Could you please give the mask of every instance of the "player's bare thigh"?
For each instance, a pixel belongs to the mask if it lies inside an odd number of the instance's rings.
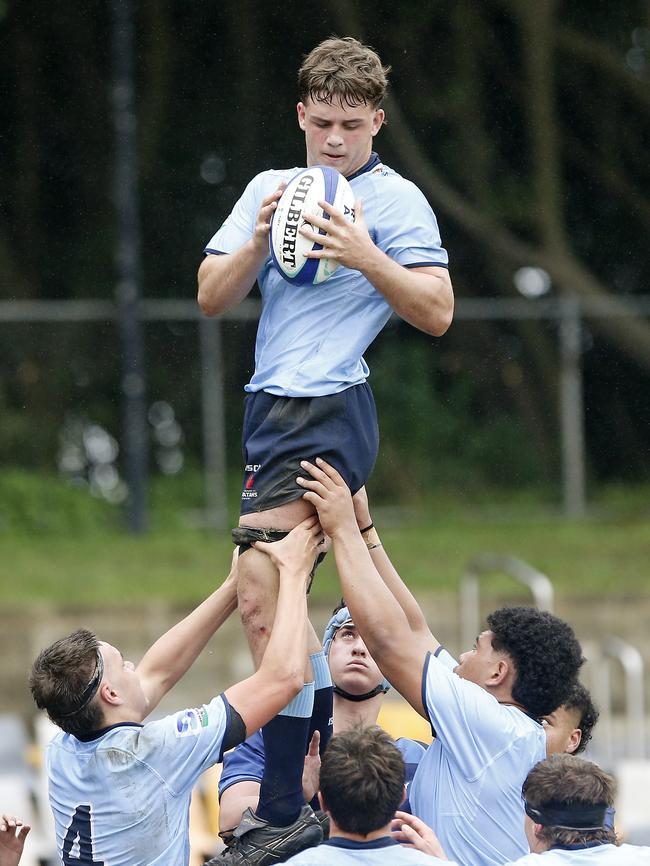
[[[268,529],[289,530],[316,511],[311,504],[302,499],[297,499],[284,505],[260,512],[249,513],[241,516],[239,522],[239,526],[254,527],[260,527]]]

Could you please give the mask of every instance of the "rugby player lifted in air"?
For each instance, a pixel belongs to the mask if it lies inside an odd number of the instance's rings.
[[[254,539],[277,540],[314,510],[295,483],[302,459],[323,455],[340,471],[353,492],[362,487],[372,471],[378,448],[378,428],[373,396],[366,381],[369,371],[362,355],[394,312],[417,328],[436,337],[445,333],[453,316],[453,292],[435,215],[418,188],[381,162],[371,146],[385,119],[381,104],[387,88],[387,72],[376,53],[353,38],[331,38],[320,44],[305,59],[299,71],[298,125],[305,135],[307,165],[334,168],[348,179],[355,196],[355,223],[348,222],[341,212],[325,204],[329,219],[310,218],[311,224],[326,233],[318,236],[303,226],[302,234],[323,244],[311,257],[327,257],[342,265],[323,287],[290,285],[270,262],[269,224],[284,186],[300,169],[266,170],[251,181],[228,218],[207,245],[198,274],[198,301],[205,315],[221,315],[247,297],[257,279],[263,299],[257,335],[254,375],[248,385],[243,429],[244,477],[239,526],[232,534],[240,549],[238,604],[255,664],[259,663],[270,633],[277,592],[277,571],[267,558],[246,546]],[[286,827],[300,818],[300,751],[304,757],[309,729],[309,695],[303,695],[263,732],[267,769],[281,753],[284,763],[294,766],[297,777],[280,779],[280,787],[266,795],[264,783],[257,816],[273,826]],[[326,742],[329,711],[322,712],[321,745]],[[287,742],[295,744],[295,761],[287,757]],[[296,793],[289,810],[285,787]]]

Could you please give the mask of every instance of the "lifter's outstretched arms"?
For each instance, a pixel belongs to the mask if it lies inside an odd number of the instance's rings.
[[[271,218],[283,190],[283,186],[264,199],[258,213],[252,237],[234,253],[219,255],[207,255],[198,269],[198,303],[203,313],[208,316],[218,316],[240,303],[248,294],[254,285],[257,275],[269,253],[269,244],[268,237]]]
[[[272,719],[303,688],[307,640],[307,581],[317,554],[317,548],[324,538],[317,516],[313,515],[300,523],[281,541],[270,543],[254,542],[255,548],[269,555],[281,576],[275,617],[271,634],[260,666],[254,675],[226,690],[225,694],[231,706],[235,708],[244,721],[248,736]]]
[[[440,645],[429,630],[412,630],[403,608],[376,568],[359,530],[349,489],[338,472],[319,458],[316,466],[303,460],[302,464],[306,477],[297,480],[306,491],[304,498],[316,507],[323,530],[332,538],[337,566],[341,581],[344,598],[356,625],[370,653],[391,683],[424,718],[429,717],[422,703],[421,682],[426,653],[436,651]]]

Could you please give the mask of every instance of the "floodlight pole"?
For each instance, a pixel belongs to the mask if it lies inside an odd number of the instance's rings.
[[[147,496],[148,450],[146,407],[146,387],[142,325],[140,318],[141,269],[141,240],[139,206],[133,71],[133,13],[131,0],[111,0],[112,30],[112,65],[113,75],[111,95],[115,148],[113,197],[117,220],[115,260],[117,282],[115,292],[121,341],[121,379],[124,463],[129,495],[127,502],[127,522],[130,532],[138,534],[147,530],[148,518]]]

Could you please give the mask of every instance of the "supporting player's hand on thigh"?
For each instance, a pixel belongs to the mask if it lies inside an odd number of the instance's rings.
[[[309,575],[324,538],[322,529],[317,516],[313,515],[300,522],[283,540],[272,542],[252,542],[254,548],[268,555],[280,572],[282,578],[294,578],[305,581]]]
[[[424,822],[416,816],[398,810],[392,823],[391,834],[394,840],[406,847],[415,848],[430,856],[444,860],[448,860],[440,843],[433,830]]]
[[[311,242],[322,245],[322,249],[308,252],[306,257],[318,259],[326,258],[334,260],[347,267],[359,270],[363,270],[368,258],[374,251],[375,245],[370,236],[363,214],[362,200],[355,200],[355,222],[350,222],[341,212],[326,201],[318,201],[319,206],[329,215],[329,219],[309,214],[304,214],[305,222],[299,232]],[[317,229],[322,229],[326,235],[318,233]]]
[[[311,478],[298,477],[297,481],[307,492],[302,497],[315,506],[324,532],[334,540],[341,530],[352,526],[357,527],[351,493],[341,474],[335,469],[320,458],[316,458],[316,465],[305,461],[301,461],[301,467],[310,474]]]

